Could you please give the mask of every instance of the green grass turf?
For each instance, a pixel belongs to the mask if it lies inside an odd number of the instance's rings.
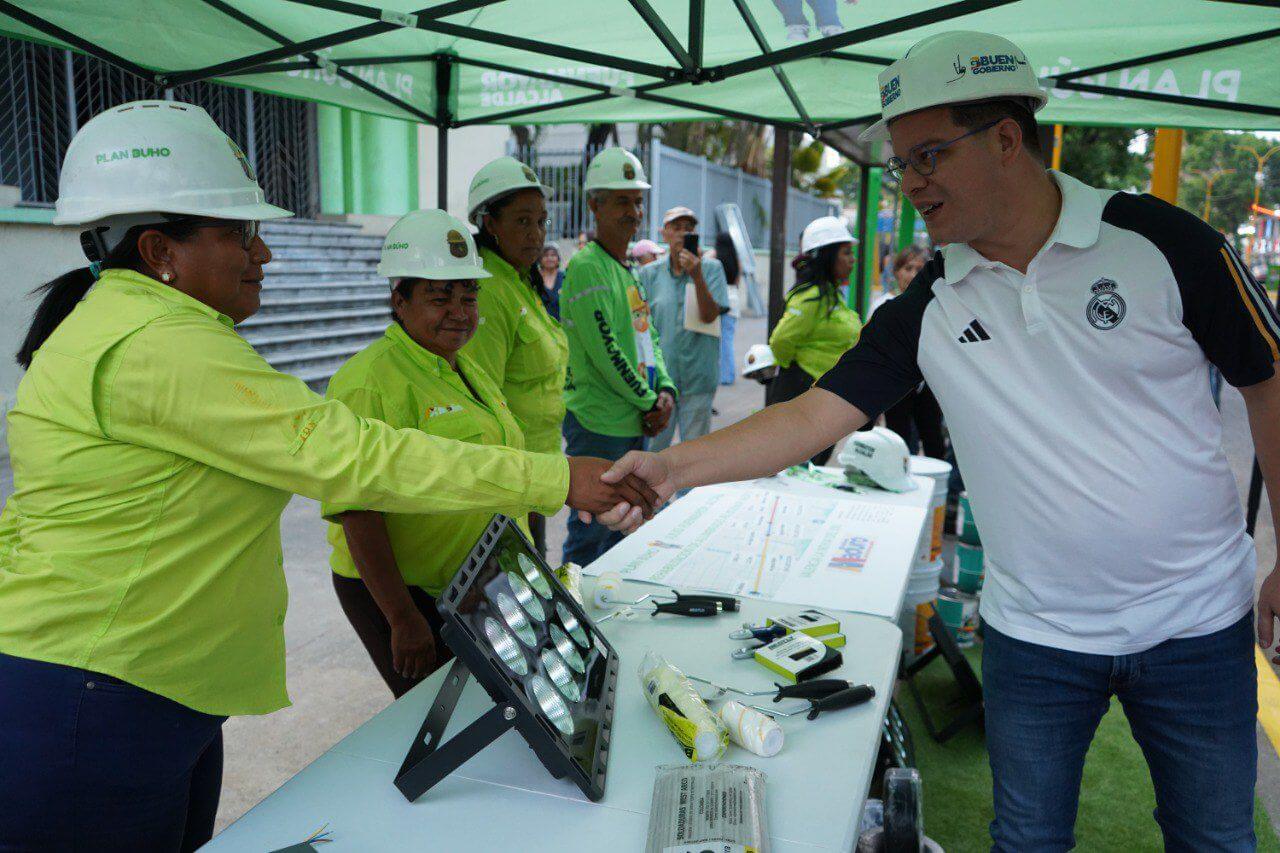
[[[1153,816],[1155,796],[1143,755],[1133,739],[1120,704],[1115,700],[1103,719],[1087,756],[1076,828],[1077,849],[1084,851],[1162,851],[1163,843]],[[925,831],[949,853],[990,850],[988,826],[992,818],[991,779],[982,733],[973,725],[942,745],[930,739],[910,693],[904,686],[898,693],[898,703],[912,731],[918,765],[924,784]],[[948,719],[946,702],[957,694],[947,664],[938,658],[916,680],[934,719]],[[1260,851],[1280,851],[1280,844],[1260,802],[1255,805],[1255,825]],[[980,674],[981,646],[966,651],[975,671]]]

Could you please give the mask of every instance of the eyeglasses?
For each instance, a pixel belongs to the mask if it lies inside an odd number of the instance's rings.
[[[246,251],[250,250],[254,241],[260,234],[260,222],[256,220],[232,220],[208,218],[193,218],[192,223],[194,228],[233,228],[237,232],[241,248]]]
[[[921,177],[928,177],[937,170],[937,154],[960,141],[994,127],[1003,119],[995,119],[958,137],[931,147],[916,146],[908,152],[906,158],[893,156],[886,162],[886,170],[897,180],[901,180],[905,169],[909,166]]]

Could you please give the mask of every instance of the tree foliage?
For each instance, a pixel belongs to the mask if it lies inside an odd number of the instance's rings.
[[[1252,149],[1263,156],[1279,143],[1248,133],[1230,133],[1218,130],[1191,130],[1186,133],[1183,154],[1178,205],[1202,217],[1210,178],[1216,175],[1209,199],[1209,223],[1227,235],[1235,235],[1241,225],[1250,219],[1255,187],[1256,158],[1241,148]],[[1280,201],[1280,153],[1275,153],[1267,162],[1263,177],[1260,202],[1262,206],[1274,208]]]

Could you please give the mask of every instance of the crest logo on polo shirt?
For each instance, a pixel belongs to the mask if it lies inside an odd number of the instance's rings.
[[[1114,280],[1104,277],[1098,279],[1090,288],[1094,295],[1087,304],[1086,317],[1093,326],[1101,331],[1115,328],[1123,321],[1127,312],[1127,306],[1123,298],[1116,292],[1118,285]]]

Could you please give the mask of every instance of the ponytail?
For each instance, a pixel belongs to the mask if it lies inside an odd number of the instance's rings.
[[[123,238],[103,259],[95,260],[92,265],[70,271],[34,289],[30,295],[44,294],[21,346],[16,354],[16,362],[25,369],[29,369],[35,353],[85,296],[96,280],[100,271],[113,268],[124,268],[142,271],[145,267],[137,246],[139,236],[146,230],[156,230],[175,240],[185,240],[194,233],[199,223],[195,218],[185,217],[180,219],[130,228]]]
[[[831,244],[806,253],[799,253],[791,264],[796,272],[796,282],[788,293],[795,293],[811,288],[816,289],[823,308],[829,316],[840,303],[839,289],[831,274],[832,269],[840,244]]]
[[[29,369],[33,355],[83,298],[96,280],[91,268],[86,266],[66,273],[33,290],[30,295],[44,293],[44,297],[37,308],[25,338],[16,355],[17,363],[25,369]]]

